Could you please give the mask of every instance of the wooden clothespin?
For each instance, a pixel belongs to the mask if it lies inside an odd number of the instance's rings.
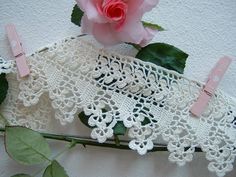
[[[233,60],[228,57],[224,57],[220,59],[216,65],[212,70],[208,78],[208,80],[206,84],[201,92],[200,96],[199,96],[197,101],[195,102],[190,110],[190,112],[194,115],[198,117],[201,116],[201,115],[207,106],[209,101],[214,94],[214,93],[222,78],[229,66],[232,61]]]
[[[16,31],[16,29],[14,25],[13,24],[9,24],[7,25],[6,26],[6,30],[7,34],[11,47],[12,51],[16,61],[16,63],[20,77],[25,77],[29,75],[30,73],[30,71],[26,61],[26,58],[24,50],[22,46],[22,44],[18,35]]]

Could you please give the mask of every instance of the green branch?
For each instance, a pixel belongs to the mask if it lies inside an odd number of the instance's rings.
[[[109,148],[126,150],[130,150],[129,146],[128,145],[128,141],[124,140],[120,140],[119,146],[114,143],[114,139],[108,139],[108,142],[104,143],[98,143],[97,141],[90,138],[86,138],[77,136],[64,135],[58,134],[45,133],[41,133],[41,134],[44,138],[49,139],[61,141],[68,142],[72,142],[75,144],[80,144],[84,146],[84,147],[88,146],[92,146]],[[159,144],[154,144],[154,148],[148,152],[164,151],[168,151],[167,147],[165,145]],[[198,152],[202,152],[200,148],[195,148],[195,151]],[[0,132],[5,132],[5,130],[4,128],[0,128]]]

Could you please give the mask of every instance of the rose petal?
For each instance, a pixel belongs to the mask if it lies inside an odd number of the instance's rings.
[[[127,3],[127,4],[129,8],[128,10],[130,14],[131,14],[137,11],[138,8],[139,10],[139,8],[143,3],[145,0],[129,0]]]
[[[119,40],[114,32],[114,31],[110,25],[110,24],[106,23],[108,24],[94,23],[93,30],[93,34],[96,40],[105,46],[108,46],[118,44],[122,42]]]
[[[87,14],[84,14],[81,20],[81,32],[84,34],[92,34],[93,29],[93,25],[94,23],[88,19],[89,18],[85,15]]]
[[[107,21],[107,19],[101,15],[98,11],[96,6],[95,1],[91,0],[76,0],[78,5],[81,9],[82,10],[85,12],[89,20],[90,20],[97,23],[106,23]]]
[[[85,12],[85,8],[87,5],[87,1],[89,0],[76,0],[77,4],[83,12],[84,10]]]
[[[143,13],[150,11],[152,9],[158,4],[159,0],[145,0],[141,6],[140,5],[140,9],[141,9]]]
[[[141,22],[142,17],[145,12],[150,10],[155,7],[159,0],[127,0],[123,1],[124,0],[77,0],[77,2],[80,7],[85,13],[82,19],[81,26],[82,24],[82,33],[93,34],[97,41],[101,43],[106,46],[110,45],[114,45],[123,42],[129,42],[142,45],[143,46],[147,44],[154,36],[156,32],[155,30],[144,28]],[[123,20],[121,16],[117,16],[110,11],[106,11],[104,12],[104,7],[109,4],[115,7],[112,8],[120,8],[122,13],[122,8],[127,7],[128,10],[124,10],[124,12],[128,12],[123,16]],[[127,3],[127,6],[121,6],[122,3]],[[103,14],[107,12],[107,16]],[[120,4],[119,1],[122,1]]]
[[[139,19],[140,20],[144,14],[144,13],[149,11],[153,8],[158,4],[159,0],[137,0],[137,2],[132,0],[130,1],[128,1],[128,5],[129,9],[127,16],[131,17],[135,19]]]
[[[144,28],[141,22],[140,21],[136,21],[132,19],[128,19],[125,23],[123,27],[117,33],[118,38],[123,41],[129,42],[137,44],[141,42],[143,38],[146,33]]]
[[[145,34],[143,39],[140,43],[139,45],[142,47],[144,47],[151,41],[158,31],[159,30],[154,30],[150,28],[145,28]]]

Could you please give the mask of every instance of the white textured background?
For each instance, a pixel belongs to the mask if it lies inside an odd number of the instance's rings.
[[[144,17],[144,20],[160,24],[167,30],[158,34],[154,40],[168,43],[176,46],[189,54],[187,65],[185,71],[185,75],[196,80],[204,81],[210,70],[221,56],[226,55],[236,58],[236,0],[161,0],[158,7]],[[204,158],[204,154],[200,153],[195,154],[194,161],[183,167],[178,167],[174,164],[168,163],[168,153],[163,152],[150,154],[146,156],[140,156],[133,152],[114,150],[91,148],[85,149],[79,146],[69,153],[63,156],[60,160],[70,175],[70,177],[209,177],[214,177],[215,175],[207,171],[207,162]],[[12,58],[10,50],[4,30],[4,25],[10,22],[15,24],[25,46],[27,53],[31,53],[40,47],[59,40],[67,36],[80,34],[80,30],[70,22],[70,16],[72,8],[74,4],[74,0],[43,0],[39,1],[33,0],[0,0],[0,55],[8,59]],[[17,172],[31,172],[32,174],[37,171],[38,167],[26,167],[18,165],[14,161],[9,160],[3,148],[2,140],[0,140],[0,177],[7,177]],[[236,98],[236,60],[230,67],[219,87],[232,96]],[[63,128],[57,131],[62,132],[66,131],[75,133],[87,131],[85,127],[81,126],[79,128],[74,124]],[[119,46],[113,49],[125,54],[134,54],[134,50],[126,46]],[[63,148],[63,144],[53,143],[52,146],[55,152]],[[227,177],[236,177],[236,169],[227,175]]]

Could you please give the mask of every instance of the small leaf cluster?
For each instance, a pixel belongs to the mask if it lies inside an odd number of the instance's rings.
[[[45,139],[40,133],[24,127],[16,126],[6,126],[5,131],[5,144],[6,150],[10,157],[16,161],[21,164],[27,165],[31,165],[47,163],[49,164],[44,171],[43,176],[41,177],[68,177],[68,176],[64,169],[56,160],[57,159],[51,159],[51,151],[49,145]],[[30,175],[26,174],[17,174],[13,176],[11,177],[31,177]]]

